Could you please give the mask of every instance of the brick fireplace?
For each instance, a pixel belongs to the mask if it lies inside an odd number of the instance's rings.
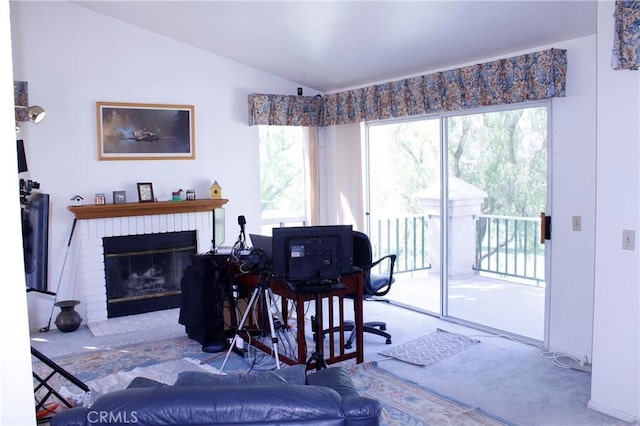
[[[213,211],[227,203],[226,199],[210,199],[175,202],[135,203],[104,205],[71,206],[67,209],[73,212],[77,220],[77,243],[79,247],[79,267],[80,271],[78,285],[82,287],[84,296],[83,302],[86,312],[85,321],[91,327],[92,323],[100,322],[108,320],[103,238],[152,234],[162,234],[174,232],[195,231],[198,252],[205,252],[210,249],[213,229]]]

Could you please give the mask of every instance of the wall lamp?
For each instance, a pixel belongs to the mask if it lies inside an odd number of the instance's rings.
[[[45,110],[41,106],[36,105],[27,107],[25,106],[16,106],[15,109],[26,109],[27,111],[26,121],[28,121],[36,124],[40,122],[45,118],[46,114]]]

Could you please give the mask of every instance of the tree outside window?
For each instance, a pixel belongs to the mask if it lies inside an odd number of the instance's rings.
[[[307,200],[308,196],[307,169],[305,158],[305,128],[292,126],[259,126],[260,152],[261,206],[262,233],[271,234],[271,228],[285,225],[290,226],[307,224]]]

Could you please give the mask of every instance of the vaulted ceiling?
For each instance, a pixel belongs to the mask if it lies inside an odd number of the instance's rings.
[[[388,81],[529,50],[561,41],[596,34],[596,0],[476,1],[449,0],[445,1],[74,1],[76,5],[246,65],[253,67],[325,93],[383,81]]]

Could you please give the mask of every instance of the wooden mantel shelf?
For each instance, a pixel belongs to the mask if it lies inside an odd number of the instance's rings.
[[[229,201],[226,199],[198,199],[196,200],[168,201],[133,203],[94,205],[71,206],[67,208],[74,214],[77,219],[92,219],[122,217],[152,215],[183,213],[198,212],[207,212],[221,207]]]

